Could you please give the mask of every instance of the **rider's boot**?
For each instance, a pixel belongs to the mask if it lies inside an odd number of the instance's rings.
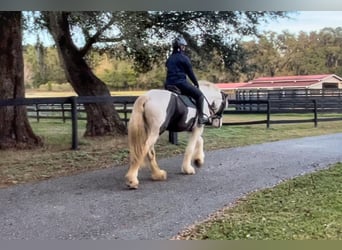
[[[199,98],[198,99],[196,103],[198,114],[198,125],[200,126],[206,124],[208,124],[209,121],[207,116],[203,113],[204,99],[204,97],[202,96]]]

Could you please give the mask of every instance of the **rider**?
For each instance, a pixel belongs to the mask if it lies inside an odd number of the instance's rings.
[[[187,43],[184,38],[180,36],[174,39],[172,43],[173,51],[169,58],[168,58],[166,62],[167,72],[165,87],[169,85],[175,85],[180,90],[182,94],[192,97],[196,102],[196,106],[198,113],[198,124],[200,125],[208,123],[208,118],[203,114],[204,97],[203,93],[200,91],[198,82],[194,73],[192,67],[190,60],[184,52],[187,45]],[[189,78],[193,84],[189,83],[187,80],[187,75]]]

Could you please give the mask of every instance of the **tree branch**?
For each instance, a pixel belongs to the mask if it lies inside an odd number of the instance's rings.
[[[101,40],[100,37],[103,33],[106,30],[115,22],[115,18],[116,17],[112,16],[111,20],[104,26],[96,32],[93,36],[89,37],[87,41],[86,42],[85,46],[81,49],[80,50],[80,54],[84,57],[91,48],[93,44]],[[89,32],[85,31],[83,32],[87,33]]]

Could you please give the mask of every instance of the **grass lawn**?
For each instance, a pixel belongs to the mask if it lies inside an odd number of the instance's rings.
[[[233,240],[240,239],[263,240],[292,240],[315,239],[327,239],[342,240],[342,163],[338,163],[331,168],[303,176],[281,183],[275,187],[253,193],[240,200],[234,204],[213,215],[206,221],[194,226],[180,234],[177,239],[192,239],[201,240],[205,239],[216,240]]]

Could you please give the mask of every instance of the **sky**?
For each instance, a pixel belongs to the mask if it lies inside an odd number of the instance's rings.
[[[326,27],[335,28],[342,27],[342,11],[302,11],[291,14],[291,19],[282,19],[277,21],[273,21],[268,24],[260,26],[261,30],[265,30],[273,31],[279,33],[286,30],[291,33],[297,34],[301,31],[308,33],[312,31],[318,31]]]
[[[267,24],[263,24],[258,28],[262,31],[273,31],[279,33],[285,30],[293,34],[297,34],[301,31],[308,33],[312,31],[318,31],[326,27],[335,28],[341,26],[342,28],[342,11],[298,11],[291,14],[291,19],[281,19],[276,21],[272,21]],[[49,46],[53,44],[52,38],[49,34],[43,33],[43,35],[40,39],[45,45]],[[29,35],[24,33],[24,43],[35,43],[36,35]]]

